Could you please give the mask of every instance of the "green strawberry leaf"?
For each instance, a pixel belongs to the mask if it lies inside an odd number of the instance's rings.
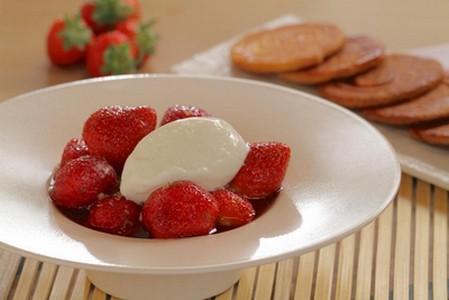
[[[156,22],[153,18],[147,22],[140,24],[138,30],[136,34],[136,41],[138,49],[138,53],[137,64],[139,65],[144,61],[145,56],[153,54],[155,49],[155,46],[159,38],[157,34],[153,32],[153,27]]]
[[[133,13],[133,9],[131,6],[127,5],[121,0],[95,0],[94,3],[95,9],[92,16],[96,23],[100,25],[115,25],[116,23],[125,19]]]
[[[129,73],[136,71],[136,63],[131,53],[130,45],[126,43],[115,45],[111,45],[107,48],[103,54],[103,61],[104,63],[101,69],[103,74],[108,74],[115,75]]]
[[[59,36],[60,36],[63,42],[63,47],[65,51],[67,51],[73,48],[77,48],[82,51],[90,41],[92,36],[92,33],[85,23],[81,19],[79,15],[69,18],[67,15],[64,19],[64,28],[59,32]]]

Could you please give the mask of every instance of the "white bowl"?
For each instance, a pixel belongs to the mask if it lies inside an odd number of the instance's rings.
[[[2,204],[0,212],[0,241],[3,248],[39,259],[86,269],[88,277],[95,285],[116,296],[129,299],[196,299],[212,296],[224,290],[238,280],[239,271],[247,267],[298,255],[336,241],[357,230],[375,218],[395,196],[400,182],[400,169],[391,146],[372,126],[351,112],[318,98],[294,90],[254,81],[193,76],[151,75],[135,75],[95,79],[55,86],[20,96],[0,104],[0,193]],[[167,107],[174,104],[192,104],[202,107],[215,116],[225,119],[249,142],[274,140],[288,143],[292,149],[292,157],[282,191],[271,208],[252,223],[234,230],[214,235],[172,240],[142,239],[121,237],[94,231],[79,225],[64,217],[51,203],[47,195],[47,180],[60,158],[63,146],[70,138],[80,136],[83,123],[92,112],[103,106],[112,104],[129,105],[149,105],[155,108],[160,116]]]

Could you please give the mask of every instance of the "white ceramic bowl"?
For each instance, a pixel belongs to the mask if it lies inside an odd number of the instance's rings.
[[[360,228],[375,218],[396,195],[400,179],[400,169],[391,146],[372,126],[352,113],[326,101],[294,90],[254,81],[232,79],[165,75],[138,75],[103,78],[70,83],[41,90],[20,96],[0,104],[0,194],[2,205],[0,212],[0,242],[4,248],[44,260],[86,269],[90,280],[100,288],[116,296],[131,299],[195,299],[208,297],[223,291],[238,280],[239,271],[247,267],[298,255],[338,240]],[[225,119],[249,142],[274,140],[288,143],[292,149],[292,157],[282,192],[269,210],[250,224],[231,231],[214,235],[173,240],[149,240],[121,237],[90,230],[67,219],[51,204],[47,195],[47,180],[60,158],[63,146],[70,138],[79,136],[84,122],[92,112],[103,106],[112,104],[131,105],[147,104],[155,108],[160,116],[167,107],[174,104],[192,104],[202,107],[215,116]]]

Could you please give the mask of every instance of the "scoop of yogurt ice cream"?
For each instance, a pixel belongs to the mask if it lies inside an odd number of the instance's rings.
[[[160,127],[150,133],[141,140],[127,159],[124,166],[121,179],[120,191],[128,199],[140,204],[146,201],[152,191],[169,183],[180,180],[189,180],[208,190],[213,190],[230,182],[242,166],[249,150],[249,146],[233,127],[225,121],[217,118],[202,118],[188,118],[175,121]]]

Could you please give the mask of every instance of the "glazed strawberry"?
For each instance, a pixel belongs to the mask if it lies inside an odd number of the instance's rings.
[[[83,19],[96,34],[111,30],[121,21],[128,19],[138,19],[140,16],[141,10],[139,2],[136,0],[94,0],[94,1],[86,3],[81,7],[81,14]]]
[[[87,46],[91,39],[92,34],[91,31],[80,17],[68,17],[56,20],[52,25],[47,36],[47,53],[51,61],[55,64],[61,66],[65,66],[75,64],[84,60]]]
[[[148,60],[149,56],[153,54],[158,37],[153,31],[153,27],[156,21],[152,20],[145,23],[141,23],[136,19],[128,19],[119,23],[118,23],[115,29],[127,35],[131,42],[137,50],[137,56],[136,63],[137,67],[141,66]]]
[[[138,224],[141,207],[135,203],[126,199],[126,197],[115,195],[113,196],[108,196],[96,202],[90,207],[87,222],[90,227],[98,230],[114,234],[129,236],[135,233]]]
[[[166,186],[162,187],[153,192],[145,203],[142,212],[142,222],[154,238],[176,238],[202,235],[206,235],[214,229],[218,213],[218,207],[213,197],[206,191],[192,182],[186,181],[179,181]]]
[[[275,142],[267,142],[265,143],[254,143],[250,145],[250,150],[245,160],[244,164],[230,184],[232,190],[246,197],[255,199],[258,198],[264,198],[278,191],[280,188],[286,172],[290,157],[291,150],[286,144]]]
[[[55,204],[67,208],[79,208],[90,204],[96,201],[99,193],[111,193],[116,191],[118,186],[118,181],[116,173],[113,168],[109,165],[105,159],[91,156],[83,156],[70,161],[55,172],[53,185],[50,190],[50,196]]]
[[[86,66],[88,71],[91,76],[101,76],[122,74],[134,72],[136,69],[137,50],[126,35],[118,31],[111,31],[100,35],[93,39],[92,43],[88,47],[86,59]]]
[[[90,154],[87,146],[85,142],[82,138],[73,138],[65,145],[62,156],[60,164],[60,167],[64,165],[69,161],[77,158],[83,156]]]
[[[164,115],[161,121],[161,126],[170,122],[172,122],[176,120],[181,119],[192,117],[206,117],[211,115],[204,110],[195,106],[181,105],[175,105],[170,107],[169,107],[164,114]]]
[[[120,173],[127,158],[139,141],[156,127],[156,114],[155,110],[147,106],[130,107],[114,106],[109,106],[100,109],[91,115],[85,123],[83,130],[83,137],[89,148],[91,154],[103,157]]]
[[[223,188],[215,191],[211,193],[218,205],[219,211],[217,222],[217,226],[224,229],[233,228],[241,226],[248,223],[254,219],[255,215],[255,211],[251,203],[237,194]]]

